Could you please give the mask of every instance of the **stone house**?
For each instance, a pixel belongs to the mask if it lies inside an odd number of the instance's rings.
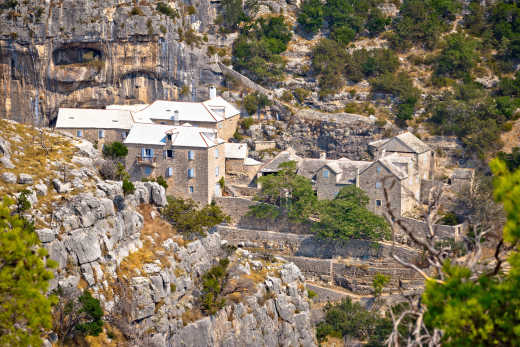
[[[162,176],[166,179],[168,185],[167,194],[184,198],[190,198],[202,204],[209,204],[214,198],[222,195],[221,187],[219,181],[225,174],[225,142],[217,136],[217,131],[213,129],[197,127],[188,125],[180,126],[153,124],[134,124],[129,133],[124,143],[129,148],[125,163],[132,180]]]
[[[467,190],[473,186],[473,183],[475,174],[474,169],[470,168],[457,168],[453,170],[453,173],[450,180],[451,187],[453,191],[457,192],[461,192]]]
[[[126,137],[133,123],[131,112],[127,110],[82,109],[66,108],[60,108],[58,114],[56,125],[56,129],[68,133],[73,136],[84,138],[93,143],[97,143],[100,147],[105,143],[111,143],[115,141],[123,142]]]
[[[216,91],[213,86],[210,90],[210,99],[203,102],[187,102],[158,100],[147,106],[139,110],[131,113],[136,123],[153,123],[167,125],[182,125],[188,123],[194,126],[198,127],[215,129],[219,137],[227,141],[233,136],[237,128],[240,117],[240,111],[221,97],[216,95]]]
[[[246,143],[225,143],[226,163],[226,176],[232,183],[249,185],[255,177],[262,163],[253,159],[248,157],[248,147]]]
[[[405,132],[389,139],[383,139],[369,143],[369,148],[377,159],[391,154],[395,153],[402,157],[409,157],[412,161],[420,179],[427,180],[431,180],[434,178],[435,164],[435,152],[426,144],[410,132]]]
[[[395,137],[374,142],[370,145],[376,157],[376,161],[355,161],[345,158],[330,160],[323,157],[318,159],[304,158],[297,155],[294,150],[290,148],[280,153],[259,170],[259,176],[277,172],[281,163],[294,160],[297,164],[297,173],[310,179],[319,199],[333,199],[344,186],[353,184],[365,191],[369,198],[369,209],[378,214],[384,214],[388,206],[392,209],[394,216],[399,217],[413,210],[421,201],[421,187],[424,182],[432,179],[434,174],[435,160],[433,152],[430,148],[411,133],[405,133]]]

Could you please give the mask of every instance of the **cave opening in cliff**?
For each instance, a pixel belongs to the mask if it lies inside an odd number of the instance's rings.
[[[75,64],[82,65],[86,65],[102,61],[102,56],[103,56],[101,51],[93,48],[83,47],[68,47],[66,48],[60,48],[53,51],[53,61],[55,65],[71,65]]]

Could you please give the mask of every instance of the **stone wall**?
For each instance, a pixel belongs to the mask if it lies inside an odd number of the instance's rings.
[[[442,239],[453,239],[456,241],[460,241],[463,235],[467,232],[468,226],[466,223],[464,223],[457,225],[453,226],[436,224],[434,226],[434,231],[437,238]],[[409,230],[413,230],[417,238],[424,238],[425,233],[427,230],[427,223],[419,220],[405,217],[401,217],[400,222]]]

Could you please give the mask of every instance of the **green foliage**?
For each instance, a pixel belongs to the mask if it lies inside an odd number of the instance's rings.
[[[323,24],[324,20],[324,10],[323,5],[320,0],[304,0],[301,5],[297,20],[302,29],[309,34],[313,34],[317,33]]]
[[[122,183],[122,188],[125,195],[134,193],[135,191],[135,187],[132,182],[125,178]]]
[[[272,17],[268,19],[260,18],[254,22],[243,27],[239,36],[233,44],[233,63],[235,68],[240,72],[257,82],[264,83],[271,83],[280,80],[283,75],[284,62],[282,58],[279,54],[285,51],[292,35],[282,16],[278,17]]]
[[[102,332],[103,321],[102,318],[104,314],[100,304],[99,300],[94,298],[88,290],[85,290],[78,300],[81,305],[80,312],[81,318],[79,322],[76,327],[83,335],[88,336],[88,335],[97,336]]]
[[[144,16],[144,13],[140,7],[136,6],[134,6],[130,12],[130,15],[133,16],[138,15],[140,16]]]
[[[212,315],[225,306],[225,299],[219,297],[225,280],[227,275],[227,268],[229,264],[229,260],[226,258],[220,260],[218,265],[214,266],[202,276],[202,283],[203,285],[201,302],[204,309],[208,314]]]
[[[377,273],[374,277],[372,283],[373,290],[375,298],[376,297],[380,297],[384,288],[390,281],[390,276]]]
[[[159,12],[173,19],[178,18],[179,16],[178,10],[174,9],[167,4],[162,2],[158,2],[156,8]]]
[[[399,66],[399,61],[397,56],[393,51],[386,49],[377,49],[369,50],[361,49],[353,52],[354,53],[346,55],[345,73],[347,78],[355,82],[359,82],[362,79],[381,75],[387,73],[392,73],[396,71]]]
[[[12,215],[10,211],[11,201],[5,198],[0,204],[0,265],[0,300],[2,308],[0,312],[0,346],[40,346],[42,342],[40,336],[42,330],[47,330],[52,327],[51,304],[55,301],[53,296],[47,297],[48,283],[53,276],[49,269],[57,265],[51,260],[45,260],[47,253],[45,249],[39,247],[40,243],[33,225],[16,214]]]
[[[349,185],[342,188],[333,200],[326,200],[320,201],[318,210],[319,222],[313,225],[313,230],[319,238],[334,240],[344,240],[357,239],[378,240],[388,238],[390,234],[390,229],[384,218],[376,215],[367,209],[369,199],[365,192],[353,185]]]
[[[261,202],[261,204],[251,205],[248,214],[261,218],[265,218],[269,216],[275,219],[278,215],[287,216],[291,221],[298,222],[305,222],[314,211],[317,203],[317,199],[313,191],[311,181],[304,177],[296,174],[296,163],[292,161],[279,164],[280,171],[275,174],[260,177],[259,182],[262,187],[255,197],[255,200]]]
[[[17,213],[21,213],[30,209],[31,208],[31,204],[27,197],[30,193],[30,191],[26,189],[25,189],[20,192],[20,193],[17,199]]]
[[[218,182],[221,189],[224,190],[225,186],[225,181],[224,177],[221,177]]]
[[[197,203],[190,199],[186,200],[169,196],[167,197],[168,205],[162,209],[163,217],[173,225],[178,231],[187,233],[188,234],[195,234],[204,235],[206,229],[221,223],[230,221],[230,217],[224,214],[220,208],[220,207],[213,203],[205,206],[199,210]]]
[[[491,98],[482,98],[472,99],[465,101],[454,100],[453,97],[448,97],[443,101],[437,102],[433,108],[432,115],[430,119],[434,126],[433,131],[438,134],[449,135],[455,135],[459,137],[469,149],[481,154],[491,150],[496,150],[501,147],[500,137],[502,125],[509,120],[507,112],[504,114],[497,102]]]
[[[306,89],[298,87],[294,90],[294,94],[299,102],[302,103],[306,100],[305,99],[309,97],[311,93],[308,89]]]
[[[436,75],[449,76],[456,78],[460,78],[470,74],[471,71],[475,66],[477,58],[477,42],[473,39],[461,33],[455,33],[445,37],[445,45],[436,60],[436,66],[435,71]]]
[[[520,257],[518,242],[520,238],[520,204],[516,203],[520,200],[520,170],[511,173],[503,162],[499,160],[494,160],[489,164],[495,176],[495,189],[494,196],[497,201],[503,204],[507,219],[503,232],[504,240],[511,245],[512,249],[507,257],[510,268],[506,273],[491,271],[475,276],[470,269],[462,266],[454,265],[448,261],[443,265],[443,271],[446,277],[443,283],[432,280],[427,281],[425,291],[423,295],[423,303],[428,307],[424,317],[425,323],[429,326],[438,328],[443,330],[443,346],[489,346],[493,345],[508,346],[516,345],[520,337],[520,318],[518,314],[520,299]]]
[[[386,73],[370,80],[372,91],[375,92],[389,93],[399,98],[399,102],[397,106],[397,115],[398,119],[403,120],[411,119],[415,110],[415,106],[419,99],[420,91],[414,86],[412,81],[406,72],[399,72],[396,74]]]
[[[110,144],[105,144],[103,148],[103,155],[107,157],[109,157],[113,159],[126,157],[128,154],[128,148],[122,143],[117,141]]]
[[[511,153],[499,152],[497,155],[498,159],[499,159],[505,163],[507,167],[510,171],[513,171],[519,168],[520,168],[520,147],[514,147]]]
[[[347,55],[346,50],[336,41],[324,38],[319,41],[314,47],[312,51],[312,68],[314,72],[318,77],[320,89],[323,94],[330,94],[335,92],[341,88],[344,84],[344,81],[342,77],[345,66],[345,63]]]
[[[340,338],[348,335],[366,341],[368,346],[384,346],[386,337],[389,335],[392,329],[392,319],[381,317],[375,312],[367,310],[358,303],[353,303],[351,299],[347,297],[340,303],[335,305],[327,304],[325,308],[326,314],[325,320],[319,323],[316,328],[318,342],[324,342],[327,336],[338,337]]]
[[[439,221],[438,223],[444,225],[452,225],[450,226],[458,225],[459,223],[459,219],[455,213],[451,212],[447,212]]]
[[[244,97],[243,102],[244,107],[250,116],[257,112],[272,104],[266,95],[258,92],[251,93]],[[250,118],[245,118],[248,119]]]
[[[217,20],[221,25],[229,31],[233,31],[237,29],[240,22],[246,19],[246,16],[243,10],[242,4],[242,0],[221,0],[221,14]]]
[[[128,180],[130,177],[124,165],[123,164],[118,162],[117,165],[116,173],[117,177],[121,180]]]
[[[255,122],[255,120],[251,117],[247,117],[249,118],[243,118],[240,120],[240,124],[241,126],[244,130],[248,130]]]
[[[439,40],[440,34],[450,29],[450,21],[454,20],[456,15],[461,8],[461,3],[457,0],[404,0],[400,8],[400,16],[394,20],[393,27],[395,34],[392,38],[392,46],[398,50],[405,50],[411,47],[412,44],[417,45],[422,45],[428,49],[435,48]]]
[[[308,296],[308,298],[312,300],[312,299],[318,295],[315,291],[309,289],[307,290]]]

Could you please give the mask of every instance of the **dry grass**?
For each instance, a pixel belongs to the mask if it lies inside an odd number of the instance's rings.
[[[181,246],[185,244],[181,235],[177,233],[171,225],[157,215],[155,218],[152,218],[152,212],[157,213],[155,209],[150,205],[141,205],[137,211],[144,216],[144,224],[141,233],[141,240],[143,240],[143,247],[127,256],[118,267],[117,272],[119,276],[128,278],[134,275],[143,268],[144,264],[152,262],[159,259],[162,265],[169,266],[171,265],[166,255],[166,251],[161,244],[168,239],[172,239]]]
[[[192,310],[186,311],[182,313],[182,319],[184,326],[188,325],[188,324],[196,321],[203,318],[204,316],[201,311],[197,308],[193,308]]]

